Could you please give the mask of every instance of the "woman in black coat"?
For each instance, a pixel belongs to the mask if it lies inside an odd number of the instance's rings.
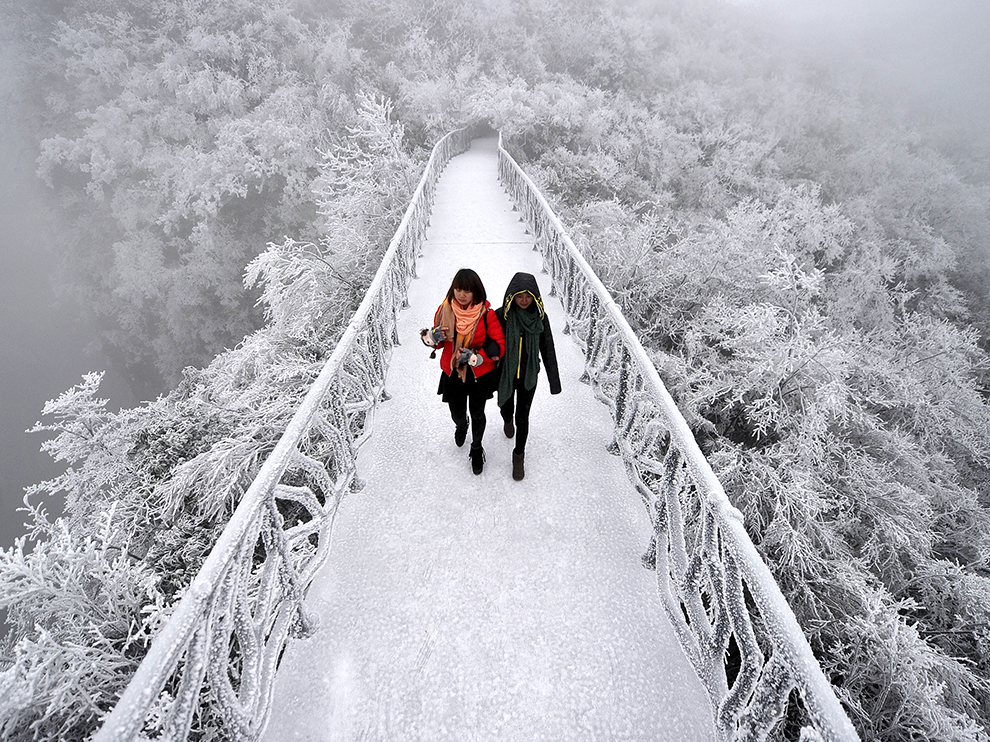
[[[510,438],[515,437],[515,445],[512,456],[512,476],[516,481],[524,479],[524,459],[529,430],[529,415],[536,389],[541,355],[552,394],[560,394],[561,388],[558,367],[549,319],[546,314],[538,285],[532,273],[515,273],[507,288],[502,306],[496,310],[505,338],[505,351],[502,362],[498,391],[498,403],[503,420],[505,435]]]

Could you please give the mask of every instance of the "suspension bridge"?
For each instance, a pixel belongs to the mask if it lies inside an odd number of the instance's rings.
[[[475,138],[463,129],[447,136],[436,146],[405,217],[360,308],[197,576],[94,740],[186,739],[211,715],[226,737],[241,740],[654,740],[858,739],[794,618],[642,347],[538,190],[495,138]],[[525,480],[510,477],[512,442],[504,437],[494,402],[489,404],[485,471],[474,477],[464,448],[456,448],[449,414],[435,392],[440,368],[417,339],[461,266],[477,270],[495,307],[515,271],[537,275],[554,330],[563,391],[551,397],[543,377],[533,408]],[[656,569],[644,569],[641,557],[647,550]]]

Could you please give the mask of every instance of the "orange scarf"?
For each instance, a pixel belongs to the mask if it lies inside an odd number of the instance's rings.
[[[456,301],[452,301],[450,304],[456,319],[456,328],[458,336],[473,336],[474,329],[477,324],[484,306],[481,302],[463,310]],[[464,345],[467,345],[470,341],[471,337],[466,337]]]
[[[464,309],[454,301],[445,301],[440,310],[440,325],[449,327],[454,324],[455,336],[451,361],[451,373],[457,372],[462,381],[466,381],[467,365],[458,363],[461,348],[470,347],[479,321],[486,308],[483,302]]]

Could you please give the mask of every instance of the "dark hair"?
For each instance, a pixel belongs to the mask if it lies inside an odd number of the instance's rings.
[[[453,298],[455,289],[463,291],[471,291],[473,295],[473,302],[477,304],[483,304],[487,299],[487,294],[483,284],[480,278],[476,272],[470,269],[464,268],[458,270],[453,279],[450,288],[447,293],[446,299],[449,303]]]

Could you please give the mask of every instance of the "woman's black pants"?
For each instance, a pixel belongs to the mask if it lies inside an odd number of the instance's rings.
[[[514,413],[515,433],[515,443],[514,452],[518,454],[524,454],[529,432],[529,416],[537,385],[529,390],[525,389],[523,381],[517,378],[514,382],[513,394],[506,403],[499,410],[504,421],[512,420]]]
[[[449,376],[445,382],[444,397],[448,404],[452,420],[457,428],[461,428],[467,425],[467,413],[470,412],[470,419],[473,445],[481,445],[486,426],[485,403],[491,395],[491,390],[486,388],[484,383],[476,380],[471,372],[467,373],[466,381],[462,382],[456,372]]]

